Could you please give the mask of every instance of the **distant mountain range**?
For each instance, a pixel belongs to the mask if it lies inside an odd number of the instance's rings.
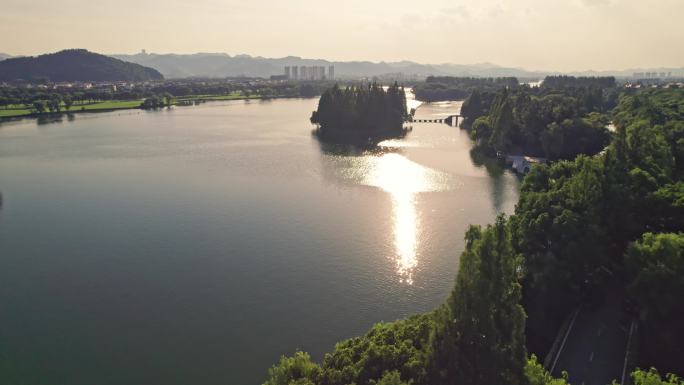
[[[221,53],[173,54],[154,54],[141,53],[130,55],[112,55],[116,58],[154,68],[169,78],[196,77],[219,77],[236,76],[265,77],[284,73],[284,66],[325,66],[334,65],[336,77],[368,77],[402,73],[406,76],[423,77],[433,75],[485,77],[495,77],[514,76],[520,78],[541,78],[548,75],[561,73],[552,71],[531,71],[519,68],[504,67],[489,63],[475,64],[422,64],[410,61],[390,62],[380,62],[358,61],[340,62],[317,59],[308,59],[292,56],[281,58],[269,58],[240,55],[233,56]],[[684,76],[684,68],[660,68],[656,69],[634,69],[615,71],[589,71],[565,73],[570,75],[585,76],[605,76],[630,77],[636,72],[670,72],[675,76]]]
[[[273,75],[284,74],[284,66],[335,66],[335,73],[337,77],[368,77],[402,73],[406,76],[424,77],[431,75],[472,76],[480,77],[485,76],[499,77],[504,76],[533,77],[543,76],[543,73],[528,71],[522,69],[501,67],[491,64],[460,65],[456,64],[440,64],[436,65],[422,64],[409,61],[376,63],[367,61],[338,62],[319,59],[307,59],[291,56],[280,58],[253,57],[248,55],[231,56],[227,54],[208,53],[186,54],[152,54],[141,53],[132,55],[112,55],[118,59],[158,69],[167,78],[198,77],[222,77],[233,76],[266,77]]]
[[[489,63],[473,64],[422,64],[410,61],[390,62],[351,61],[343,62],[318,59],[308,59],[292,56],[280,58],[269,58],[240,55],[233,56],[221,53],[171,54],[155,54],[141,53],[130,55],[115,55],[105,56],[92,53],[85,50],[66,50],[55,54],[43,55],[36,57],[14,57],[0,52],[0,80],[19,78],[31,79],[38,78],[48,78],[55,81],[66,80],[141,80],[160,79],[162,75],[167,78],[204,77],[267,77],[284,73],[284,66],[335,66],[335,73],[337,78],[352,78],[380,76],[418,78],[429,76],[503,77],[512,76],[520,78],[540,79],[547,75],[562,74],[581,76],[605,76],[630,77],[635,73],[671,73],[673,77],[684,78],[684,68],[668,68],[634,69],[611,71],[589,71],[564,73],[551,71],[531,71],[519,68],[504,67]]]
[[[163,75],[154,69],[116,59],[111,57],[94,53],[81,49],[70,49],[51,54],[47,54],[34,57],[25,57],[11,58],[0,61],[0,80],[14,80],[21,79],[25,80],[46,79],[53,81],[139,81],[163,79]]]

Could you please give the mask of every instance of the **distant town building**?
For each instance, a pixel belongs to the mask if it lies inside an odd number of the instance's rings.
[[[335,76],[334,71],[334,66],[330,66],[329,65],[327,75],[325,66],[284,66],[284,76],[289,80],[314,81],[319,81],[329,79],[334,79]]]
[[[633,77],[637,79],[663,79],[672,77],[672,73],[670,72],[635,72],[634,74],[633,72]]]

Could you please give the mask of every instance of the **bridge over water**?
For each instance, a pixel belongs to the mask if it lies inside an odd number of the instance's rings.
[[[414,118],[410,121],[413,123],[442,123],[447,124],[451,126],[457,126],[461,115],[457,114],[453,114],[443,118],[428,119],[420,118]]]

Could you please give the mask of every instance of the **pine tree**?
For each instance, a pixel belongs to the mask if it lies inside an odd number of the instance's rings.
[[[524,384],[525,344],[524,336],[525,314],[521,304],[521,289],[517,276],[519,261],[511,246],[509,230],[504,217],[499,217],[496,224],[483,230],[478,226],[471,226],[466,235],[466,249],[461,256],[455,288],[444,306],[437,311],[435,331],[431,337],[426,383],[463,385]]]

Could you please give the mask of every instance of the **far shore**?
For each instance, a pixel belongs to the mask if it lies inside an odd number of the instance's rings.
[[[17,118],[46,117],[67,114],[72,114],[88,112],[108,112],[120,110],[142,109],[143,98],[134,100],[109,100],[80,104],[75,104],[69,109],[63,108],[59,111],[39,113],[22,105],[11,106],[4,108],[0,107],[0,121],[7,120],[12,120]],[[245,95],[233,93],[226,95],[192,95],[175,98],[168,106],[189,106],[198,103],[213,101],[246,100],[261,100],[291,98],[291,96],[273,96]]]

